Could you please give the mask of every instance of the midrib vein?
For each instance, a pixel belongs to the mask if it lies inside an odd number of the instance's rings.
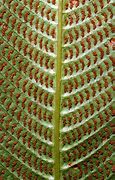
[[[53,137],[54,145],[53,149],[54,165],[54,179],[56,180],[60,180],[60,111],[61,95],[61,78],[62,62],[62,1],[64,0],[59,0],[58,3],[58,22],[57,39],[57,54],[56,71],[56,84],[55,101],[54,99],[55,106],[53,118],[53,126],[54,124]]]

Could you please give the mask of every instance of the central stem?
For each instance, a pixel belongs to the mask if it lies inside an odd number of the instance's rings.
[[[54,119],[54,131],[53,135],[54,141],[54,149],[53,153],[54,157],[54,179],[56,180],[60,180],[60,112],[61,96],[61,80],[62,64],[62,1],[64,0],[59,0],[58,3],[58,25],[57,44],[57,54],[56,71],[56,87],[55,98],[55,102]]]

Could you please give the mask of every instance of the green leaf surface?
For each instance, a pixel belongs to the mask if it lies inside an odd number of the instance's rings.
[[[113,133],[114,129],[113,83],[113,79],[114,45],[115,45],[113,24],[114,20],[114,4],[112,0],[17,0],[0,0],[0,95],[0,153],[1,157],[0,166],[0,179],[7,180],[41,180],[45,179],[52,180],[114,180],[114,156],[113,151],[114,137]]]

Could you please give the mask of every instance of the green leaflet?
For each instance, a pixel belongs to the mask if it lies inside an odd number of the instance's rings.
[[[0,152],[1,156],[0,169],[0,179],[7,180],[21,179],[38,180],[48,179],[63,180],[85,180],[89,179],[94,180],[101,180],[114,179],[113,168],[113,122],[113,48],[114,44],[113,33],[113,0],[17,0],[0,0],[0,66],[1,70],[0,77],[0,110],[1,127]]]

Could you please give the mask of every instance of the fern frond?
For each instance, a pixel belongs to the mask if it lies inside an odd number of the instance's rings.
[[[112,0],[17,0],[0,0],[0,43],[0,101],[1,101],[0,108],[1,125],[0,152],[1,156],[0,171],[1,174],[0,179],[7,180],[23,179],[34,180],[41,180],[46,179],[53,180],[85,180],[89,179],[93,180],[98,179],[100,180],[113,179],[113,145],[114,141],[113,131],[114,127],[113,110],[113,60],[114,41],[113,34],[114,30],[113,25],[114,4]]]

